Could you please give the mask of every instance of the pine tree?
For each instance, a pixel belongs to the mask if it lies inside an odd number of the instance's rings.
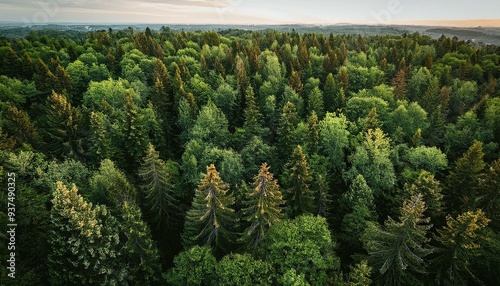
[[[425,275],[426,263],[423,258],[433,252],[432,248],[428,248],[424,245],[430,240],[426,237],[428,230],[432,227],[428,224],[430,219],[422,217],[425,210],[425,204],[420,194],[412,197],[410,201],[404,201],[398,222],[389,217],[386,221],[383,228],[375,224],[370,224],[363,237],[365,248],[369,252],[371,265],[382,275],[378,278],[383,285],[422,285],[421,279],[421,275]]]
[[[263,163],[260,168],[258,175],[254,176],[253,188],[252,192],[248,195],[247,207],[242,211],[246,215],[246,219],[251,225],[245,230],[243,239],[246,241],[249,249],[254,250],[257,248],[261,240],[265,238],[265,233],[270,226],[279,221],[282,217],[280,206],[284,204],[284,201],[277,180],[273,179],[273,174],[269,170],[267,163]]]
[[[341,88],[342,88],[347,91],[349,82],[349,77],[347,72],[347,68],[344,66],[342,66],[337,77],[337,81],[339,82]]]
[[[52,90],[52,88],[57,85],[55,85],[57,79],[54,75],[49,69],[42,59],[39,59],[36,65],[35,70],[35,76],[34,78],[37,89],[41,92],[45,94],[49,94]]]
[[[57,182],[57,187],[53,194],[51,214],[52,227],[49,240],[52,250],[48,257],[50,281],[52,285],[121,285],[127,273],[119,247],[119,233],[116,221],[110,214],[104,206],[94,206],[86,201],[78,194],[78,190],[75,185],[68,190],[61,182]]]
[[[72,87],[72,81],[70,76],[64,68],[58,63],[54,71],[54,75],[56,79],[56,85],[52,87],[56,93],[59,93],[63,94],[68,95],[71,93]]]
[[[481,247],[480,243],[484,238],[481,234],[481,229],[485,228],[490,221],[480,209],[476,211],[469,211],[459,215],[455,218],[449,215],[446,217],[446,226],[439,230],[437,230],[438,234],[435,238],[440,245],[440,247],[437,252],[437,257],[432,260],[432,267],[437,270],[436,282],[439,284],[450,285],[468,285],[469,278],[472,278],[475,284],[482,284],[473,274],[469,268],[470,263],[472,258],[478,254],[477,250]]]
[[[121,230],[125,237],[125,242],[123,248],[123,258],[128,263],[128,276],[127,274],[128,285],[159,285],[161,280],[161,267],[159,254],[155,244],[151,236],[151,232],[146,223],[142,220],[142,216],[139,207],[132,203],[125,202],[123,205],[121,220]]]
[[[338,108],[339,109],[342,108],[343,103],[337,102],[338,93],[340,92],[340,88],[336,82],[334,77],[332,73],[329,73],[326,78],[325,83],[323,90],[324,102],[325,111],[330,112],[336,112]]]
[[[286,191],[287,203],[288,211],[292,219],[304,213],[314,213],[314,195],[309,185],[312,179],[309,173],[309,166],[303,153],[302,148],[299,144],[294,150],[290,159],[286,166],[285,176],[288,187]]]
[[[182,235],[184,245],[186,249],[196,244],[201,245],[208,245],[217,252],[223,250],[232,240],[232,236],[231,227],[235,222],[233,215],[234,211],[231,207],[234,203],[234,199],[232,194],[228,193],[229,187],[220,177],[218,172],[213,164],[207,167],[207,172],[196,190],[191,209],[187,212],[184,231]]]
[[[493,161],[483,174],[481,174],[480,178],[479,187],[478,185],[479,190],[475,200],[475,207],[483,209],[487,216],[492,220],[491,225],[492,228],[500,232],[500,159]]]
[[[159,153],[155,150],[153,145],[149,144],[148,149],[138,172],[139,176],[142,180],[142,194],[144,203],[149,215],[150,215],[154,225],[158,228],[163,228],[164,226],[168,226],[175,222],[177,212],[178,214],[177,199],[173,197],[174,187],[174,178],[164,161],[159,158]]]

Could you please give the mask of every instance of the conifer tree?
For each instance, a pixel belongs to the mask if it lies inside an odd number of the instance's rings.
[[[244,122],[243,127],[248,138],[255,136],[261,136],[263,129],[261,123],[262,119],[262,115],[257,105],[252,87],[249,87],[246,92],[246,106],[244,110],[244,115],[245,119]]]
[[[323,94],[319,89],[318,87],[315,87],[310,93],[308,97],[308,110],[310,114],[314,111],[317,115],[320,120],[324,117],[324,107]]]
[[[148,149],[138,172],[139,176],[142,180],[142,191],[143,201],[154,225],[158,228],[171,225],[175,220],[178,209],[177,205],[178,203],[177,199],[173,197],[174,187],[174,174],[169,169],[164,161],[159,158],[159,152],[156,151],[153,145],[149,144]]]
[[[307,131],[306,135],[304,139],[306,152],[311,156],[312,155],[317,154],[319,146],[320,138],[319,134],[318,117],[315,111],[312,111],[311,115],[308,117],[307,126]]]
[[[476,284],[482,284],[469,269],[471,259],[478,254],[478,250],[481,246],[481,242],[484,238],[481,234],[481,229],[485,228],[490,221],[481,209],[476,211],[469,211],[461,214],[454,218],[448,214],[446,221],[446,226],[439,230],[436,239],[440,246],[437,252],[437,257],[432,260],[432,267],[437,270],[436,282],[439,284],[450,285],[468,285],[470,279]]]
[[[301,94],[303,90],[304,86],[301,80],[300,76],[298,72],[294,70],[292,70],[290,78],[288,84],[297,94],[301,95]]]
[[[13,137],[18,145],[25,144],[33,144],[37,136],[35,128],[31,122],[29,117],[24,111],[19,109],[15,106],[8,102],[4,105],[6,106],[6,111],[3,115],[3,124],[5,131]]]
[[[49,94],[52,90],[55,85],[56,79],[54,75],[49,69],[42,59],[39,59],[35,67],[35,69],[36,73],[34,78],[37,89],[41,92],[45,94]]]
[[[94,206],[86,201],[78,194],[78,190],[75,185],[69,190],[61,182],[57,182],[57,187],[53,194],[51,214],[52,227],[49,240],[52,250],[48,257],[50,281],[52,285],[116,285],[123,284],[126,273],[119,247],[119,232],[115,218],[111,216],[104,206]]]
[[[391,83],[394,88],[394,94],[396,99],[399,100],[406,100],[407,96],[407,89],[406,70],[404,69],[400,69],[396,75],[392,80]]]
[[[455,213],[461,211],[465,211],[469,210],[473,207],[477,192],[476,192],[480,179],[480,174],[483,170],[485,166],[485,162],[483,160],[484,155],[481,142],[478,141],[473,144],[463,156],[457,160],[455,168],[447,177],[447,187],[446,191],[447,201],[449,202],[448,206],[454,215]]]
[[[295,105],[289,101],[284,105],[281,116],[278,123],[277,134],[278,135],[277,142],[278,150],[279,154],[279,158],[286,158],[292,153],[294,140],[293,135],[297,125],[299,123],[299,119]]]
[[[421,276],[426,274],[426,263],[423,258],[434,251],[424,245],[430,240],[426,236],[428,231],[431,227],[429,218],[424,218],[425,204],[420,194],[412,197],[410,201],[404,201],[398,222],[389,217],[385,222],[383,228],[375,224],[370,224],[363,237],[365,248],[369,252],[371,265],[382,275],[378,278],[383,285],[422,285]]]
[[[294,150],[290,159],[286,166],[285,176],[288,187],[286,193],[288,211],[291,217],[293,218],[305,213],[314,213],[314,194],[310,188],[310,183],[312,179],[309,173],[309,166],[303,153],[302,148],[299,144]]]
[[[187,212],[184,231],[182,235],[184,245],[186,249],[196,244],[209,246],[217,252],[223,250],[232,239],[232,233],[231,229],[235,222],[233,215],[234,211],[231,207],[234,203],[234,197],[229,193],[229,186],[220,178],[219,173],[212,163],[207,168],[206,175],[201,181],[195,192],[195,196],[190,210]]]
[[[159,254],[155,244],[151,236],[151,232],[146,223],[142,220],[142,216],[139,207],[133,203],[125,202],[122,207],[121,226],[122,233],[125,237],[125,242],[123,248],[123,257],[128,265],[128,273],[127,278],[129,285],[156,285],[160,284],[161,278],[161,267]]]
[[[251,192],[248,196],[247,207],[242,211],[246,215],[246,219],[251,225],[245,230],[243,239],[246,241],[249,249],[254,250],[257,248],[261,240],[265,238],[265,234],[268,228],[282,218],[280,206],[284,204],[284,201],[277,180],[273,178],[273,174],[269,170],[270,166],[266,163],[263,163],[260,168],[258,175],[254,176],[253,188]]]
[[[48,97],[48,106],[44,124],[45,128],[42,134],[47,151],[55,156],[62,158],[64,156],[76,157],[83,153],[81,145],[82,138],[79,133],[79,126],[81,119],[80,115],[77,109],[73,107],[68,101],[65,96],[55,93]]]
[[[325,111],[330,112],[336,112],[338,108],[339,109],[342,108],[343,103],[337,101],[339,91],[340,93],[340,88],[336,82],[334,77],[332,73],[329,73],[326,78],[325,83],[323,90],[324,102]]]

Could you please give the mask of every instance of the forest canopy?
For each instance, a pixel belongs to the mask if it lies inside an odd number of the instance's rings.
[[[16,173],[16,280],[8,277],[8,268],[2,266],[0,284],[5,285],[500,285],[500,47],[445,37],[435,39],[418,33],[398,35],[353,35],[271,30],[177,31],[169,28],[137,30],[106,30],[64,35],[55,31],[33,31],[23,38],[0,37],[0,182],[7,187],[8,174]],[[8,222],[7,204],[1,203],[0,219],[5,226]],[[11,253],[4,246],[0,251],[4,264]],[[2,192],[2,202],[7,202],[7,192]]]

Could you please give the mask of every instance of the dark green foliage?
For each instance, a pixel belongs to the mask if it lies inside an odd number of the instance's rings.
[[[288,211],[289,216],[293,218],[305,213],[314,213],[314,193],[310,188],[310,184],[312,179],[309,173],[309,166],[301,147],[299,144],[294,150],[290,159],[286,165],[286,170],[285,172],[287,189],[286,190],[285,197],[287,201]]]
[[[428,225],[430,219],[422,217],[425,210],[425,204],[420,194],[412,197],[410,201],[405,201],[401,210],[399,221],[396,221],[389,217],[385,223],[383,228],[373,223],[370,224],[363,237],[365,248],[369,252],[371,264],[381,276],[378,277],[378,283],[382,285],[422,285],[421,279],[421,275],[426,273],[426,264],[424,257],[430,254],[433,250],[424,245],[430,240],[425,236],[432,225]]]
[[[175,165],[169,165],[159,158],[159,153],[155,150],[153,145],[149,144],[148,150],[138,173],[142,180],[141,196],[148,214],[151,219],[152,224],[157,228],[161,228],[174,224],[176,219],[178,208],[177,204],[178,202],[174,195],[175,181],[177,177],[178,171]]]
[[[499,188],[500,108],[499,94],[500,60],[498,47],[444,36],[437,39],[419,33],[392,34],[360,35],[327,32],[337,27],[304,27],[265,29],[180,30],[176,27],[95,31],[54,31],[52,26],[33,28],[0,29],[0,49],[0,183],[7,187],[7,174],[16,172],[16,261],[18,285],[260,285],[338,285],[397,284],[414,285],[412,276],[424,284],[500,284],[498,232],[500,228]],[[388,216],[397,218],[402,202],[420,194],[427,205],[422,217],[431,217],[438,234],[431,243],[440,251],[425,257],[427,237],[420,234],[429,227],[418,223],[413,230],[405,220],[387,220],[386,227],[371,227]],[[380,274],[382,256],[391,252],[377,252],[373,249],[398,249],[394,234],[409,234],[402,240],[416,256],[400,250],[401,261],[388,259],[391,270]],[[52,205],[50,201],[56,180],[67,186],[78,185],[80,195],[61,186],[55,193],[67,193],[68,200]],[[380,244],[365,242],[373,259],[363,263],[368,258],[361,239],[366,228]],[[330,242],[330,229],[341,245],[336,251],[343,262],[341,269]],[[1,270],[0,285],[11,285],[6,268]],[[73,219],[95,222],[96,228],[68,222]],[[0,220],[5,223],[8,216],[2,205]],[[7,248],[0,251],[0,260],[7,261]],[[306,213],[318,214],[324,218],[301,217]],[[79,235],[85,229],[92,229],[91,236]],[[474,242],[457,246],[458,240]],[[207,176],[205,166],[213,166]],[[187,248],[197,244],[208,247]],[[181,236],[186,248],[182,251]]]

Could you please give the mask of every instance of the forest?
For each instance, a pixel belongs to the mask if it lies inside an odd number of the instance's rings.
[[[434,38],[417,32],[400,35],[363,35],[267,30],[187,31],[170,29],[129,29],[84,32],[39,30],[20,37],[0,36],[0,216],[3,227],[15,221],[15,251],[8,249],[9,232],[2,233],[0,285],[315,285],[500,285],[500,47],[446,37]],[[8,259],[15,253],[15,278],[9,276]]]

